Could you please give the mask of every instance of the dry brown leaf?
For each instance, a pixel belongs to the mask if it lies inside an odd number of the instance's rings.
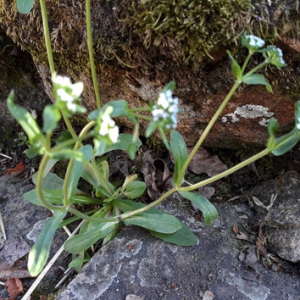
[[[16,267],[17,266],[9,267],[8,267],[6,263],[4,261],[0,261],[0,278],[1,280],[5,280],[16,277],[19,278],[28,278],[32,277],[29,273],[27,267],[20,266]]]
[[[237,225],[235,223],[233,227],[233,232],[236,234],[238,234],[239,230]]]
[[[19,295],[24,293],[23,291],[23,287],[22,283],[19,278],[13,278],[6,281],[5,285],[8,289],[9,296],[12,298],[16,298]]]
[[[219,159],[217,155],[213,155],[208,152],[208,151],[201,147],[200,147],[191,161],[190,166],[189,164],[189,169],[195,173],[198,174],[206,173],[207,175],[211,177],[221,173],[222,172],[227,170],[228,169],[226,165]],[[192,148],[188,148],[188,152],[191,152]]]
[[[143,156],[142,161],[143,161],[142,170],[141,170],[144,176],[144,181],[147,186],[147,192],[150,198],[153,200],[157,199],[159,196],[161,191],[165,190],[167,188],[166,185],[169,185],[168,179],[170,178],[171,174],[165,162],[161,159],[154,159],[151,155],[150,151],[146,151]]]

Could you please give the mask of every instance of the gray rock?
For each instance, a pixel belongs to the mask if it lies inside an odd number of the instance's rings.
[[[277,299],[298,299],[299,295],[300,283],[296,275],[279,273],[264,268],[260,262],[254,269],[246,267],[238,258],[241,245],[232,231],[232,225],[241,223],[239,216],[252,217],[250,210],[241,209],[242,204],[233,205],[226,203],[217,205],[220,216],[211,227],[207,227],[193,218],[190,208],[179,208],[175,209],[176,205],[170,201],[168,207],[174,215],[184,215],[183,220],[189,220],[199,241],[197,245],[192,247],[184,247],[168,244],[153,237],[142,229],[133,226],[125,228],[115,239],[100,249],[90,261],[77,276],[57,298],[57,300],[79,300],[83,299],[124,300],[129,293],[138,296],[145,300],[167,300],[202,299],[206,291],[210,291],[217,299],[227,300],[232,299],[250,300]]]
[[[284,259],[293,262],[300,262],[300,201],[299,197],[300,189],[300,174],[293,171],[289,171],[278,178],[274,180],[265,181],[250,191],[250,200],[254,196],[260,200],[263,205],[264,206],[255,204],[254,207],[258,213],[257,217],[265,223],[268,242],[269,247],[279,256]],[[271,203],[273,198],[273,204]]]

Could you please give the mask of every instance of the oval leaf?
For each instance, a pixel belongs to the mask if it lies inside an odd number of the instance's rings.
[[[162,233],[173,233],[181,229],[182,225],[180,221],[171,215],[167,214],[157,214],[141,213],[126,219],[125,218],[124,223],[127,225],[135,225],[154,231]]]
[[[292,131],[287,134],[282,136],[277,139],[276,140],[275,148],[272,152],[275,156],[279,156],[282,155],[292,149],[300,140],[300,134],[299,132],[295,127]]]
[[[250,84],[248,85],[256,84],[269,85],[269,84],[266,80],[264,76],[260,74],[253,74],[249,76],[242,80],[245,84]]]
[[[181,246],[191,246],[196,245],[197,241],[196,237],[189,228],[189,227],[182,223],[182,228],[172,234],[165,234],[157,232],[151,231],[150,231],[152,235],[163,240],[163,241]]]
[[[212,224],[214,220],[218,217],[218,213],[214,205],[202,195],[189,192],[179,192],[179,193],[182,197],[187,199],[191,201],[199,208],[203,215],[205,224],[210,225]]]
[[[139,197],[143,194],[146,189],[146,185],[144,182],[138,181],[134,181],[127,184],[124,193],[123,191],[124,196],[131,199],[135,199]]]
[[[34,2],[34,0],[17,0],[17,8],[18,12],[22,14],[26,14],[29,13],[33,6]]]

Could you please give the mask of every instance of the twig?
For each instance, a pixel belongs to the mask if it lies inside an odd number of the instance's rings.
[[[69,268],[63,273],[65,274],[61,280],[56,284],[55,289],[58,289],[63,282],[71,275],[73,270],[74,270],[73,268]]]
[[[42,280],[52,266],[64,250],[64,245],[66,242],[60,247],[60,248],[57,252],[49,262],[42,272],[39,275],[26,293],[22,298],[21,300],[27,300]],[[83,225],[84,221],[82,221],[76,228],[72,233],[72,234],[66,241],[70,239],[72,237],[78,232],[82,225]]]

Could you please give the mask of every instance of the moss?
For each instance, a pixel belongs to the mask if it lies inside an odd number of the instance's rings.
[[[146,0],[133,2],[131,9],[131,17],[127,20],[138,34],[142,34],[144,38],[144,43],[146,47],[164,45],[169,45],[173,38],[175,43],[180,45],[181,51],[185,61],[187,62],[192,59],[200,60],[219,45],[224,43],[224,38],[228,43],[231,42],[233,37],[236,38],[238,34],[232,24],[237,20],[242,18],[244,14],[250,10],[250,0],[235,0],[231,1],[225,0],[207,1],[203,0],[183,0],[179,1],[167,0],[162,1],[160,0],[150,1]]]
[[[196,61],[200,61],[214,50],[218,48],[235,42],[245,30],[253,34],[260,36],[270,43],[275,41],[279,35],[284,34],[288,36],[295,36],[299,35],[299,1],[294,1],[242,0],[216,0],[212,1],[202,0],[146,0],[142,1],[133,1],[129,10],[130,14],[124,21],[130,25],[135,33],[142,35],[146,48],[153,46],[162,46],[170,49],[170,55],[177,61],[178,55],[182,56],[185,62]]]

